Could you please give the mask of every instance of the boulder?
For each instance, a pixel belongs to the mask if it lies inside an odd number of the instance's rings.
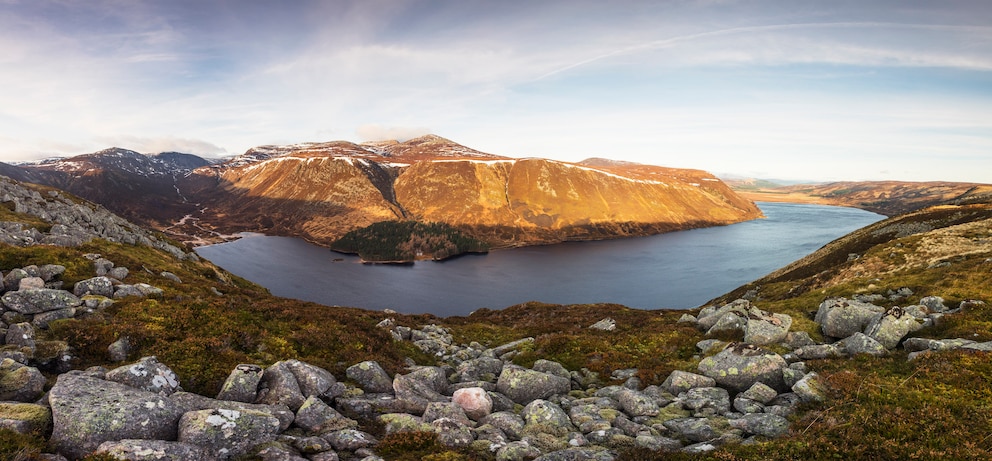
[[[522,417],[510,411],[503,411],[493,413],[478,422],[483,425],[487,424],[499,429],[509,437],[516,440],[521,438],[525,424]]]
[[[537,432],[548,433],[557,436],[561,436],[575,429],[568,415],[558,405],[546,400],[538,399],[532,401],[525,406],[521,413],[525,423],[525,430],[531,430]]]
[[[809,373],[800,380],[796,385],[792,386],[792,390],[800,400],[810,402],[821,402],[826,400],[826,396],[825,387],[816,373]]]
[[[196,410],[211,410],[216,409],[244,411],[253,411],[265,413],[277,418],[280,422],[280,432],[285,431],[293,422],[295,418],[295,414],[285,405],[273,405],[246,403],[242,402],[212,399],[208,397],[181,391],[171,394],[170,399],[182,408],[183,413]]]
[[[880,356],[887,354],[887,349],[880,343],[871,337],[860,332],[858,332],[834,344],[834,346],[844,351],[845,354],[851,356],[863,353],[871,355]]]
[[[406,403],[410,411],[421,415],[429,403],[450,401],[444,394],[447,389],[447,380],[442,369],[435,367],[421,367],[405,375],[396,374],[393,381],[393,388],[396,398]]]
[[[750,308],[748,318],[744,330],[744,342],[749,344],[760,345],[766,345],[778,343],[786,339],[786,337],[792,324],[792,318],[788,315],[768,312],[755,308]]]
[[[8,291],[18,291],[20,288],[20,284],[21,280],[31,276],[27,271],[20,268],[15,268],[3,276],[2,289]]]
[[[377,361],[365,361],[346,368],[346,375],[349,379],[355,382],[365,391],[371,393],[389,393],[393,391],[393,380]]]
[[[877,341],[886,349],[895,349],[901,340],[909,333],[917,331],[924,326],[914,317],[904,312],[903,308],[897,307],[893,307],[884,313],[873,318],[866,327],[865,334]]]
[[[78,297],[90,295],[109,297],[114,296],[114,286],[112,280],[104,275],[80,281],[74,285],[73,294]]]
[[[492,410],[493,402],[487,391],[480,387],[470,387],[456,390],[452,396],[452,401],[456,404],[460,406],[467,416],[473,420],[477,421],[489,415]]]
[[[946,312],[948,309],[944,303],[945,302],[943,298],[939,296],[927,296],[920,299],[920,304],[928,308],[930,312],[934,312],[939,313]]]
[[[674,370],[666,379],[660,387],[663,390],[673,395],[677,395],[690,389],[698,387],[712,387],[717,383],[713,378],[689,372],[678,370]]]
[[[306,399],[301,390],[300,386],[286,361],[279,361],[265,369],[260,380],[256,403],[272,405],[285,405],[294,411],[298,410]]]
[[[131,352],[131,346],[129,338],[125,337],[121,337],[108,346],[108,354],[112,362],[122,362],[126,361]]]
[[[8,327],[5,335],[5,344],[9,345],[29,348],[34,349],[36,345],[36,333],[34,325],[30,323],[23,322],[11,325]]]
[[[320,433],[345,429],[355,429],[359,426],[357,422],[344,416],[333,408],[329,406],[317,397],[311,395],[300,407],[296,414],[294,424],[299,427],[307,431],[314,433]]]
[[[391,413],[381,415],[377,418],[384,426],[385,433],[386,435],[404,432],[429,432],[433,430],[431,425],[423,422],[421,417],[405,413]]]
[[[159,460],[182,461],[201,461],[209,458],[208,452],[198,446],[187,443],[173,441],[130,439],[126,439],[118,441],[110,441],[102,443],[95,453],[108,455],[116,459],[131,461],[155,461]]]
[[[878,314],[884,312],[883,308],[871,304],[844,298],[830,298],[821,303],[814,319],[820,325],[824,335],[835,338],[845,338],[857,332],[863,332],[868,323]]]
[[[34,315],[31,323],[39,329],[48,329],[49,324],[54,321],[57,320],[72,318],[76,315],[77,309],[74,307],[68,307],[66,308],[53,310],[37,314]]]
[[[441,418],[432,421],[430,424],[432,429],[437,435],[437,440],[440,444],[451,447],[466,447],[472,444],[475,438],[470,428],[458,421],[447,418]]]
[[[70,372],[59,376],[48,396],[54,425],[49,445],[57,452],[71,459],[77,459],[97,449],[102,442],[133,439],[176,440],[178,422],[182,415],[182,409],[169,399],[158,394],[129,387],[118,383],[86,376],[79,372]]]
[[[742,430],[745,434],[756,435],[771,438],[783,437],[789,433],[789,421],[784,417],[778,415],[766,413],[754,413],[752,414],[745,414],[742,418],[732,419],[728,421],[731,427]]]
[[[642,416],[657,416],[659,412],[659,408],[654,399],[641,392],[629,389],[622,389],[616,396],[620,408],[627,414],[633,417]]]
[[[467,360],[459,364],[456,370],[461,381],[480,381],[495,382],[501,373],[504,365],[503,361],[499,359],[491,357],[480,357],[475,359]]]
[[[698,364],[698,370],[704,375],[712,378],[721,386],[736,392],[744,391],[757,382],[761,382],[775,389],[785,389],[781,370],[789,365],[779,354],[752,345],[737,343],[729,346],[716,355],[705,358]]]
[[[567,394],[571,388],[570,380],[559,376],[526,369],[521,367],[513,366],[505,366],[497,381],[497,390],[518,404],[527,404],[538,399],[546,399],[557,394]]]
[[[44,288],[46,289],[34,289],[22,291],[17,291],[4,293],[0,300],[7,309],[23,314],[35,314],[70,307],[76,307],[82,304],[81,300],[73,294],[66,291]]]
[[[701,387],[688,390],[683,401],[683,406],[687,409],[695,411],[699,413],[704,410],[708,409],[715,414],[722,414],[726,413],[730,410],[731,406],[730,396],[727,390],[719,387]]]
[[[217,396],[217,400],[225,400],[249,403],[254,402],[257,396],[259,384],[262,378],[263,370],[261,366],[250,364],[238,364],[228,377],[222,387]]]
[[[178,441],[204,447],[212,457],[223,460],[245,455],[253,447],[274,440],[279,431],[280,421],[269,414],[248,410],[201,410],[184,413],[178,423]]]
[[[378,440],[370,434],[354,429],[344,429],[342,430],[325,433],[321,437],[328,441],[336,450],[349,451],[354,451],[359,449],[372,447],[378,444]]]
[[[36,289],[41,289],[46,288],[45,282],[42,278],[38,277],[27,277],[20,280],[18,290],[21,291]]]
[[[692,443],[711,441],[721,435],[711,426],[709,419],[705,418],[676,418],[668,420],[663,423],[664,427],[673,433],[676,437]]]
[[[297,360],[287,360],[286,364],[298,383],[301,392],[304,397],[314,396],[329,399],[339,396],[343,391],[343,386],[338,385],[335,377],[328,371],[322,368]]]
[[[178,378],[170,368],[163,364],[154,356],[150,356],[142,358],[134,364],[122,366],[107,372],[105,380],[117,382],[135,388],[157,393],[168,396],[181,389]]]
[[[43,374],[36,368],[27,366],[8,358],[4,358],[0,363],[0,401],[32,402],[42,395],[46,380]]]

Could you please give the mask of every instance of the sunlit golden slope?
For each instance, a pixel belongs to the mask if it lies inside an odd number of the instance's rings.
[[[519,160],[483,153],[433,135],[402,142],[381,142],[362,145],[341,142],[287,146],[263,146],[225,164],[200,168],[188,182],[194,196],[208,206],[201,219],[224,231],[249,230],[302,236],[325,244],[356,228],[388,219],[411,219],[442,222],[457,226],[498,246],[505,246],[650,234],[688,228],[725,224],[761,217],[758,209],[707,172],[603,161],[575,164],[535,158]]]

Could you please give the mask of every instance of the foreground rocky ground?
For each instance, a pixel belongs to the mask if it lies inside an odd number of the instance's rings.
[[[843,269],[820,267],[809,278],[793,267],[702,309],[684,313],[635,311],[617,306],[567,306],[525,305],[449,319],[323,307],[280,300],[228,275],[154,235],[123,224],[113,227],[104,211],[51,192],[3,182],[4,229],[17,229],[2,251],[0,402],[0,454],[17,459],[565,459],[735,459],[900,458],[983,459],[992,452],[982,429],[990,421],[986,393],[992,377],[986,354],[992,347],[987,305],[992,236],[985,211],[954,210],[955,224],[945,228],[930,215],[925,224],[885,223],[864,232],[878,236],[890,228],[903,236],[890,245],[836,242],[830,252],[844,255]],[[37,245],[49,236],[70,232],[83,237]],[[937,421],[950,423],[942,430],[927,429]],[[833,259],[830,255],[813,256],[814,263]],[[881,264],[885,258],[897,258],[901,265]]]

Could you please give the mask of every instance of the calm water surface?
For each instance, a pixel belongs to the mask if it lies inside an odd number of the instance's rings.
[[[486,255],[467,256],[444,262],[419,262],[412,266],[363,265],[357,257],[338,254],[295,238],[248,234],[238,241],[197,248],[197,253],[237,275],[265,286],[275,295],[333,305],[380,309],[388,308],[405,313],[432,313],[440,316],[465,315],[484,306],[495,310],[530,300],[561,304],[611,302],[641,309],[692,308],[773,271],[812,252],[836,238],[884,218],[878,214],[851,208],[762,202],[758,204],[768,218],[731,225],[629,239],[573,243],[495,251]]]

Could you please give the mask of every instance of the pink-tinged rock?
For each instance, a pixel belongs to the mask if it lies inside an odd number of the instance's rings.
[[[485,390],[479,387],[471,387],[456,390],[453,394],[452,401],[460,406],[469,418],[476,421],[489,415],[492,410],[492,399]]]

